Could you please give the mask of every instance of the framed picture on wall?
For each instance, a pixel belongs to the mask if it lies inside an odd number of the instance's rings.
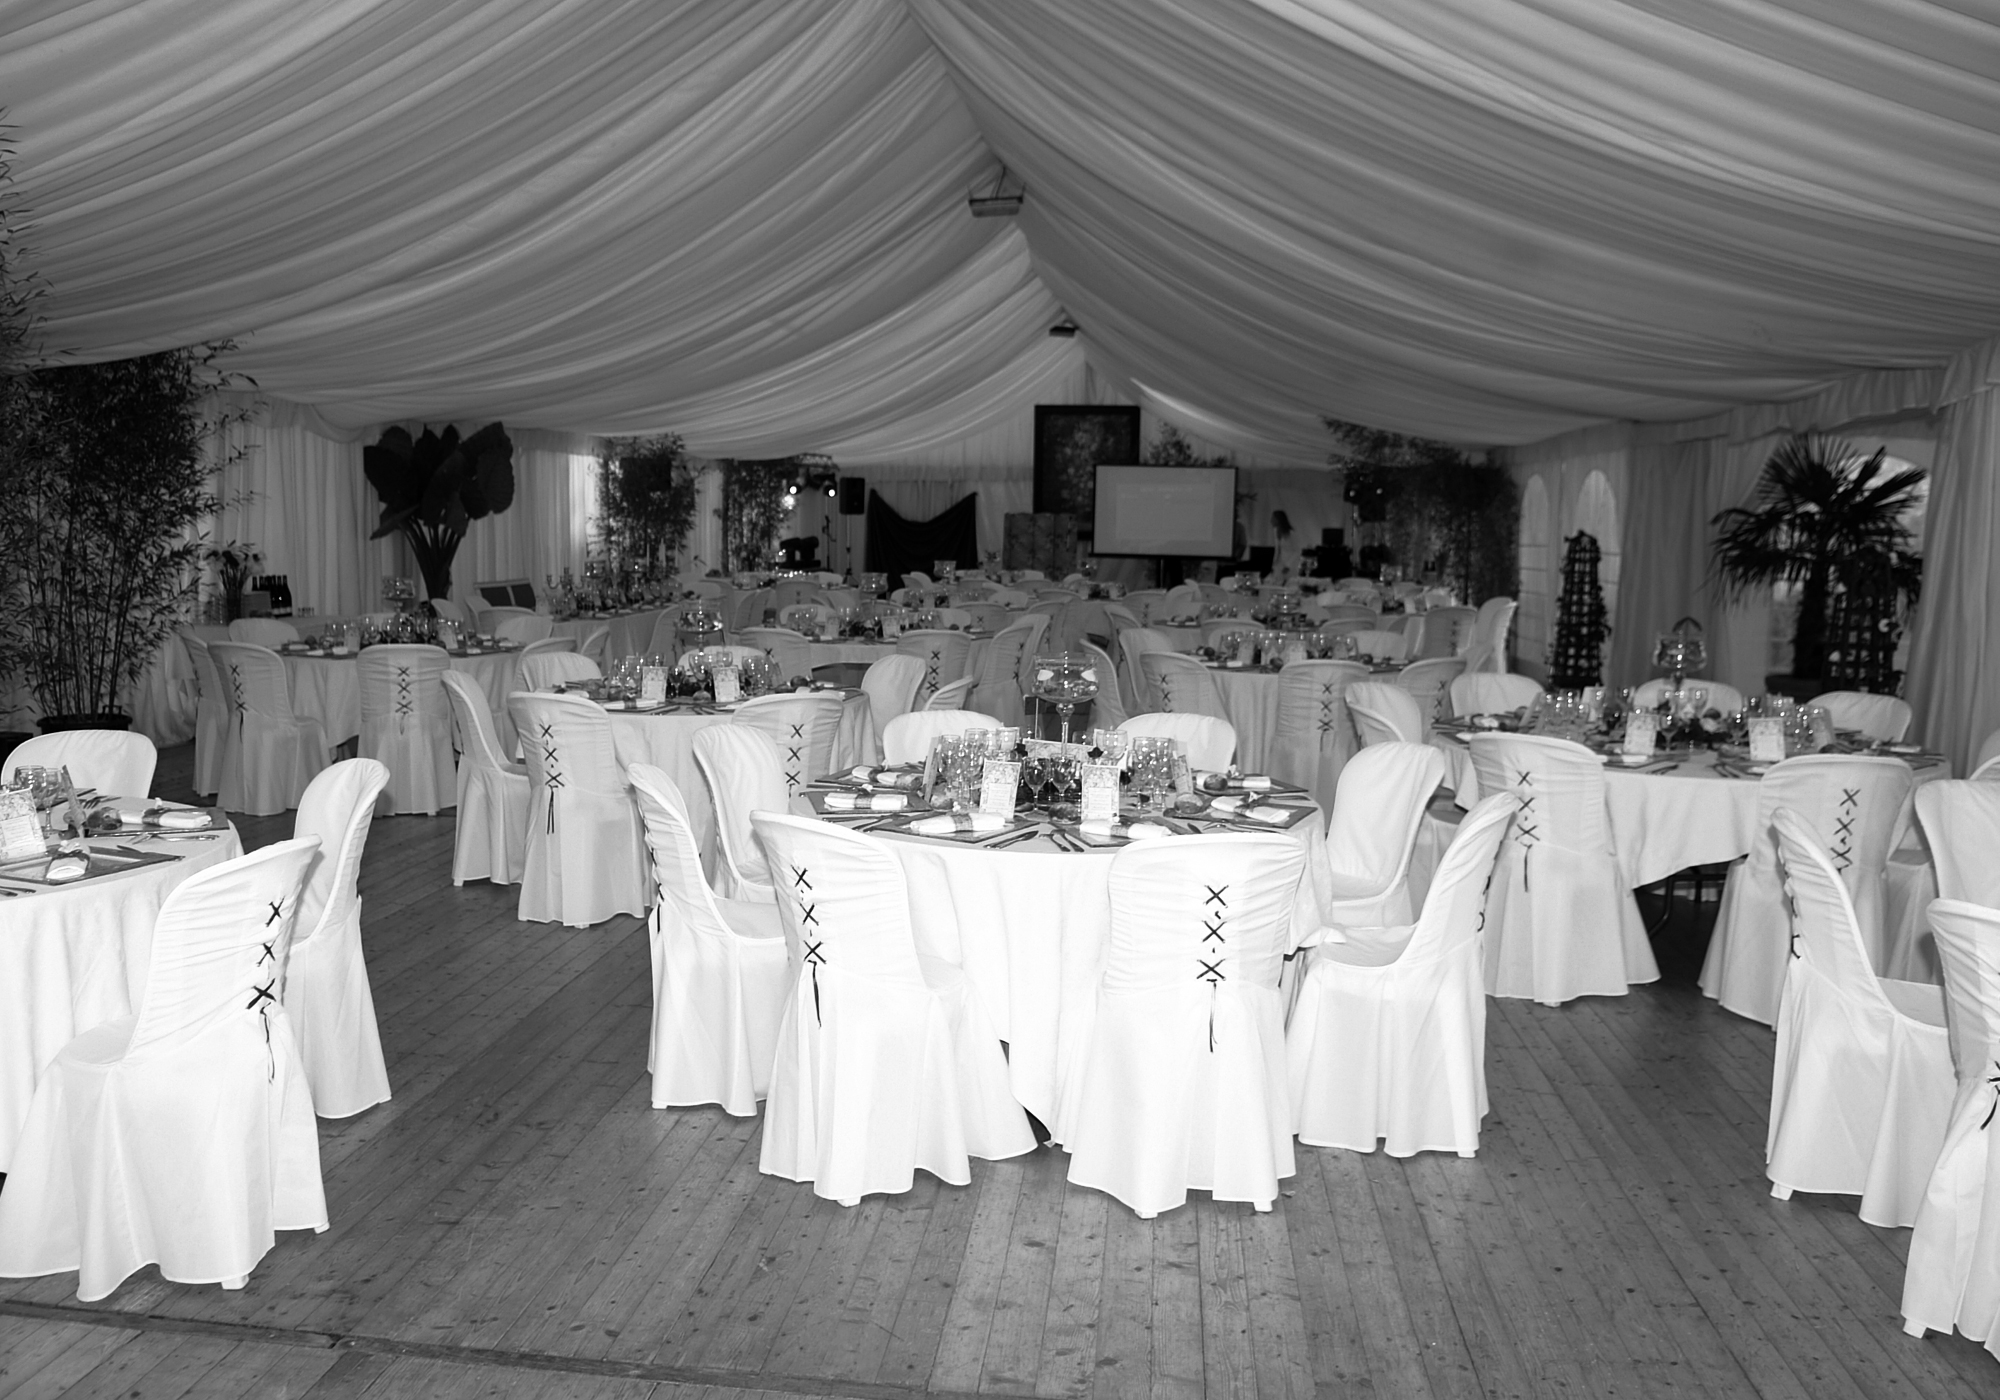
[[[1073,514],[1080,537],[1089,535],[1093,520],[1096,466],[1100,463],[1137,463],[1141,457],[1141,410],[1136,407],[1110,407],[1095,405],[1036,405],[1035,410],[1034,467],[1034,512]]]

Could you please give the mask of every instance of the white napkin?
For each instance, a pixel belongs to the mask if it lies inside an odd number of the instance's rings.
[[[1275,825],[1283,825],[1290,820],[1292,813],[1290,809],[1278,806],[1256,806],[1244,810],[1241,814],[1251,819]]]
[[[1237,814],[1245,805],[1246,799],[1232,796],[1221,796],[1213,799],[1210,804],[1212,810],[1231,815]]]
[[[1274,786],[1273,779],[1267,775],[1245,775],[1238,780],[1238,785],[1247,791],[1268,791]]]
[[[823,799],[827,809],[841,811],[864,810],[880,812],[902,811],[908,804],[907,796],[900,793],[870,794],[858,794],[846,792],[828,792]]]
[[[88,860],[86,856],[71,854],[62,854],[51,860],[44,873],[44,878],[51,883],[62,883],[80,878],[88,873]]]
[[[172,829],[189,829],[208,828],[211,823],[208,811],[199,809],[170,809],[157,814],[155,819],[161,827]]]
[[[994,832],[1006,828],[1009,824],[1006,818],[990,813],[976,812],[963,819],[945,813],[913,822],[907,829],[913,833],[928,836],[949,836],[958,831],[968,829],[975,832]],[[965,827],[958,825],[962,819],[970,824]]]
[[[1166,828],[1149,822],[1139,822],[1126,827],[1123,833],[1129,840],[1137,841],[1167,836],[1173,834]],[[1109,838],[1120,834],[1115,822],[1100,820],[1080,823],[1079,830],[1083,833],[1094,837]]]

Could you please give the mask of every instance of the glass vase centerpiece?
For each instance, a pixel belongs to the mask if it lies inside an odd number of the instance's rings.
[[[399,613],[408,611],[414,604],[416,595],[413,581],[409,577],[383,576],[381,597],[386,610]]]
[[[1707,665],[1708,658],[1700,624],[1691,618],[1684,618],[1669,632],[1658,637],[1653,660],[1655,666],[1670,673],[1673,691],[1682,690],[1687,672],[1700,670]]]
[[[704,647],[720,645],[725,641],[723,618],[719,610],[703,605],[694,605],[683,610],[675,629],[676,640],[682,652],[698,651]]]
[[[1067,746],[1070,742],[1072,718],[1077,706],[1094,699],[1099,692],[1099,680],[1090,659],[1082,655],[1064,653],[1037,657],[1033,664],[1033,684],[1029,694],[1056,708],[1060,718],[1060,740]]]

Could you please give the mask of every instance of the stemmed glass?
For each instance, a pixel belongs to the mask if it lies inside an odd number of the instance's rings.
[[[1061,724],[1061,741],[1066,747],[1070,741],[1072,715],[1077,705],[1094,698],[1099,692],[1099,682],[1087,657],[1065,654],[1038,656],[1034,663],[1035,680],[1031,695],[1057,707]]]

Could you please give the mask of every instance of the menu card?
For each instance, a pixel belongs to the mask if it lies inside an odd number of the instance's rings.
[[[1098,821],[1115,821],[1119,811],[1120,789],[1119,781],[1120,769],[1116,762],[1095,763],[1089,761],[1082,766],[1082,778],[1080,819],[1085,822]]]
[[[984,761],[978,807],[979,812],[996,815],[1010,822],[1014,816],[1021,764],[1017,761],[989,758]]]
[[[45,851],[45,843],[32,792],[20,789],[0,790],[0,860],[13,860],[41,856]]]
[[[664,666],[644,666],[641,672],[641,692],[639,697],[640,703],[649,706],[664,703],[666,696],[668,673]]]
[[[718,704],[727,704],[739,701],[744,698],[739,671],[735,666],[718,666],[711,670],[711,683],[714,702]]]
[[[1751,762],[1756,763],[1770,763],[1782,761],[1786,756],[1785,747],[1784,720],[1780,717],[1753,718],[1748,721],[1748,733]]]
[[[1651,758],[1655,752],[1659,717],[1651,712],[1638,711],[1628,715],[1621,750],[1623,754],[1634,757]]]

